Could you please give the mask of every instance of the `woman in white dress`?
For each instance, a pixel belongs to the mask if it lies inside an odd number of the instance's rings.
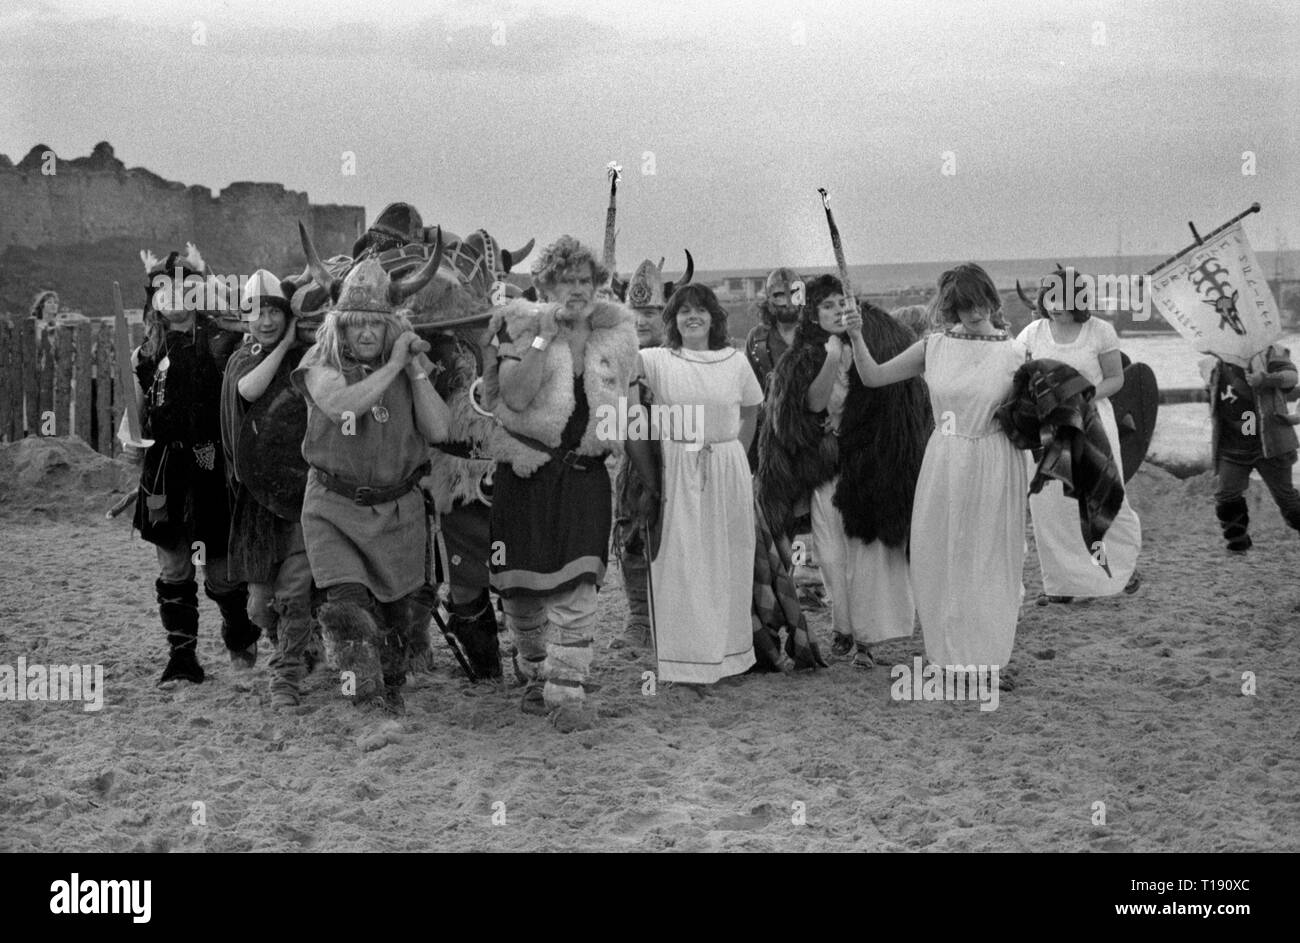
[[[1025,348],[1001,329],[1000,297],[987,274],[978,265],[965,264],[941,275],[935,305],[948,330],[927,336],[891,360],[878,365],[856,331],[850,329],[855,365],[865,386],[878,387],[923,375],[929,388],[935,425],[922,462],[911,523],[910,573],[929,661],[938,666],[984,666],[1005,668],[1011,656],[1023,589],[1027,468],[1024,456],[1011,442],[994,417],[995,410],[1011,396],[1014,374],[1026,358]]]
[[[1045,592],[1038,597],[1038,605],[1073,602],[1074,597],[1092,597],[1135,592],[1141,583],[1135,569],[1142,539],[1140,520],[1126,498],[1099,547],[1093,550],[1086,546],[1080,534],[1078,502],[1065,494],[1062,481],[1049,479],[1040,492],[1030,496],[1030,510]],[[1124,380],[1117,335],[1111,324],[1091,316],[1085,308],[1068,311],[1040,296],[1038,317],[1017,337],[1034,359],[1054,359],[1074,368],[1095,387],[1094,403],[1116,461],[1121,462],[1118,429],[1109,397],[1121,390]],[[1101,564],[1107,563],[1110,574]]]
[[[763,394],[743,352],[729,346],[725,311],[710,288],[692,284],[675,291],[664,310],[668,346],[641,350],[642,369],[654,400],[651,417],[662,445],[662,537],[650,566],[651,618],[660,680],[705,685],[745,671],[755,663],[751,616],[755,545],[755,524],[751,473],[746,454]]]

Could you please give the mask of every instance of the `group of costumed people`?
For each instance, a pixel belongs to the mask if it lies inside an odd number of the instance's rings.
[[[1045,307],[1017,340],[1006,334],[999,293],[979,265],[961,265],[939,277],[934,332],[856,300],[840,278],[775,270],[768,279],[762,322],[736,350],[716,294],[686,274],[674,284],[648,259],[624,282],[583,243],[564,235],[538,254],[528,292],[506,292],[505,275],[533,246],[506,253],[482,229],[465,239],[425,226],[411,205],[390,205],[348,255],[321,260],[304,229],[307,272],[286,280],[260,269],[224,311],[193,311],[158,289],[159,278],[212,279],[198,252],[147,259],[146,341],[133,355],[143,439],[122,438],[143,467],[134,524],[158,550],[156,596],[171,652],[161,680],[199,682],[197,565],[221,615],[223,640],[235,667],[254,667],[262,633],[271,640],[271,704],[298,705],[307,673],[323,658],[350,678],[345,695],[401,713],[408,673],[429,666],[434,619],[471,681],[503,677],[494,591],[511,638],[510,655],[524,713],[546,715],[562,732],[589,727],[597,601],[614,543],[629,611],[619,645],[651,649],[661,681],[704,686],[743,672],[826,665],[800,609],[792,576],[799,536],[809,532],[832,612],[832,653],[870,669],[876,644],[912,635],[919,616],[928,660],[940,666],[1007,666],[1023,594],[1027,492],[1049,602],[1136,590],[1141,525],[1125,498],[1115,419],[1107,401],[1123,384],[1114,330],[1103,322]],[[1288,518],[1300,530],[1300,500],[1273,469],[1295,459],[1295,432],[1254,454],[1225,438],[1222,457],[1247,469],[1223,485],[1218,511],[1231,550],[1249,546],[1242,492],[1250,467],[1260,468]],[[1295,386],[1295,367],[1280,353],[1247,392]],[[1104,561],[1089,551],[1104,539]]]

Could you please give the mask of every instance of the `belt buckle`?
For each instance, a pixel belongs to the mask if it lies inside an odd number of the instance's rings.
[[[364,499],[375,493],[377,489],[367,486],[359,486],[354,493],[354,503],[361,506],[365,506]]]
[[[562,464],[566,465],[573,468],[578,471],[585,470],[585,465],[580,464],[584,456],[579,455],[575,450],[568,450],[561,459]]]

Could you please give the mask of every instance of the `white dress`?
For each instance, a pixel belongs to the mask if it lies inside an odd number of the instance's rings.
[[[928,659],[937,666],[1005,666],[1010,658],[1024,589],[1022,579],[1025,550],[1027,466],[1022,452],[1014,446],[994,417],[995,410],[1011,396],[1014,373],[1026,358],[1023,345],[1001,334],[991,338],[943,333],[926,338],[924,377],[928,385],[936,427],[927,444],[917,486],[910,536],[910,574]]]
[[[647,379],[661,423],[658,436],[662,442],[664,503],[662,536],[658,555],[650,562],[651,618],[660,680],[707,684],[747,670],[755,662],[751,613],[756,535],[751,474],[746,453],[739,440],[741,406],[758,406],[763,394],[743,352],[735,350],[701,351],[653,348],[640,351]]]
[[[915,609],[905,547],[888,547],[880,539],[867,543],[846,533],[843,517],[832,501],[840,480],[838,475],[815,490],[811,498],[811,523],[820,573],[830,599],[833,632],[850,636],[860,645],[874,644],[895,638],[912,636],[915,623]],[[833,429],[839,429],[849,387],[848,373],[852,366],[852,347],[845,345],[827,407]]]
[[[1066,496],[1061,481],[1049,480],[1038,494],[1030,495],[1030,510],[1046,595],[1091,597],[1111,595],[1122,591],[1135,570],[1142,542],[1141,522],[1126,498],[1096,552],[1085,544],[1081,531],[1077,500]],[[1104,379],[1099,359],[1102,354],[1118,349],[1118,338],[1111,324],[1093,317],[1082,324],[1079,336],[1070,344],[1060,344],[1054,339],[1048,319],[1040,318],[1028,325],[1018,337],[1035,359],[1048,358],[1069,364],[1095,386]],[[1115,459],[1122,466],[1118,429],[1109,398],[1094,402]],[[1099,564],[1103,560],[1110,566],[1110,577]]]

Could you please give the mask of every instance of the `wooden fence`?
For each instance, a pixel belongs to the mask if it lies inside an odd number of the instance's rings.
[[[102,455],[117,455],[121,450],[115,434],[126,401],[117,377],[113,321],[105,319],[46,328],[38,336],[34,320],[0,320],[0,440],[12,442],[29,435],[77,435]],[[143,324],[130,324],[133,348],[143,341]]]

